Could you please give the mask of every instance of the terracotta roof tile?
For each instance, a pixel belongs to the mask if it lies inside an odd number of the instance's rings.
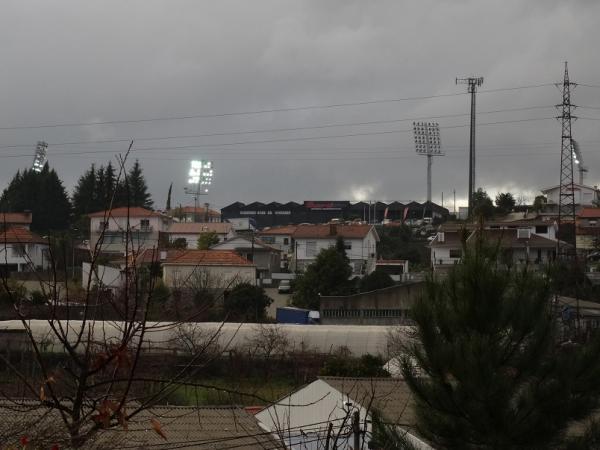
[[[578,215],[579,218],[600,218],[600,208],[583,208]]]
[[[209,232],[214,232],[218,234],[228,234],[232,229],[231,223],[221,222],[192,223],[190,222],[180,222],[171,224],[167,232],[167,233],[178,234],[199,234]]]
[[[2,212],[0,215],[0,225],[5,224],[3,223],[10,224],[32,224],[32,213],[28,212]]]
[[[47,241],[41,237],[27,229],[20,227],[12,227],[1,233],[0,234],[0,245],[7,243],[34,243],[47,244]]]
[[[163,264],[183,265],[206,266],[251,266],[255,265],[232,250],[172,250],[167,253],[167,257]]]
[[[157,211],[153,211],[145,208],[139,207],[120,207],[118,208],[113,208],[112,210],[100,211],[89,214],[88,213],[88,217],[99,217],[101,218],[106,216],[113,217],[160,217],[165,215]]]
[[[291,235],[295,232],[298,227],[299,226],[292,225],[288,225],[286,226],[272,227],[264,229],[257,234],[261,235]]]
[[[128,422],[127,433],[117,427],[99,431],[92,439],[83,445],[83,449],[118,448],[177,448],[213,450],[229,448],[256,450],[268,448],[278,448],[272,436],[266,433],[260,427],[255,417],[243,409],[233,406],[204,406],[196,407],[184,406],[160,405],[142,411]],[[50,448],[52,443],[67,438],[64,428],[56,427],[56,423],[61,422],[58,411],[39,406],[39,402],[3,400],[0,404],[0,413],[2,417],[0,424],[0,436],[3,443],[17,443],[23,435],[50,442],[45,448]],[[153,418],[158,419],[167,441],[153,431],[149,421]]]
[[[348,239],[361,239],[366,237],[370,230],[374,228],[372,225],[363,225],[353,224],[349,225],[341,224],[327,224],[323,225],[299,225],[293,234],[294,239],[303,238],[311,238],[320,239],[341,237]]]

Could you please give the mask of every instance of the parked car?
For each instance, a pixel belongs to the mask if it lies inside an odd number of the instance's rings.
[[[290,280],[281,280],[279,285],[278,288],[278,293],[291,293],[291,287]]]

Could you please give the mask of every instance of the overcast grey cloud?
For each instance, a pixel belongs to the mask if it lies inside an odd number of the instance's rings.
[[[558,183],[561,130],[552,106],[560,101],[560,92],[554,85],[510,91],[484,92],[502,88],[560,82],[565,59],[574,82],[600,85],[600,63],[598,55],[600,3],[592,1],[505,0],[501,1],[282,1],[20,1],[4,2],[0,23],[0,127],[189,116],[359,102],[466,92],[466,86],[455,86],[455,77],[477,75],[486,78],[478,99],[478,184],[492,193],[505,189],[535,195],[540,188]],[[424,200],[426,160],[414,154],[410,119],[466,114],[439,118],[445,155],[434,160],[434,200],[449,199],[455,189],[459,199],[466,197],[468,127],[469,97],[464,95],[340,107],[162,121],[29,129],[0,129],[0,185],[4,187],[18,168],[28,167],[36,140],[47,140],[50,164],[55,167],[70,191],[78,176],[93,162],[103,164],[126,148],[126,143],[93,143],[111,139],[135,139],[133,158],[140,159],[157,206],[163,207],[169,183],[173,182],[175,203],[191,202],[183,193],[190,158],[209,158],[216,162],[216,178],[208,201],[219,207],[235,201],[282,201],[316,199]],[[600,183],[600,120],[600,109],[581,108],[573,130],[589,167],[588,184]],[[572,100],[578,105],[600,108],[600,89],[578,86]],[[380,121],[387,123],[242,134],[238,132]],[[528,121],[490,125],[485,123],[523,120]],[[306,138],[348,135],[354,136],[317,139]],[[75,146],[63,143],[93,141]],[[223,135],[182,138],[217,133]]]

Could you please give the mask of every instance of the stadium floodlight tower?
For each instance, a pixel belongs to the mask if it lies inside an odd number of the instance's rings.
[[[583,164],[583,160],[581,151],[579,145],[575,140],[571,139],[572,153],[574,163],[578,166],[579,176],[579,184],[583,186],[585,174],[588,172],[588,167]]]
[[[441,144],[439,124],[434,122],[413,122],[413,127],[415,143],[415,149],[417,154],[423,155],[427,156],[427,201],[431,203],[432,179],[432,160],[434,156],[443,156],[444,154],[441,148]]]
[[[43,141],[38,141],[32,165],[32,170],[35,172],[40,173],[43,169],[47,161],[47,150],[48,144]]]
[[[199,197],[202,195],[207,195],[209,191],[209,188],[212,184],[214,172],[214,167],[212,161],[200,160],[192,160],[190,163],[190,169],[188,175],[188,185],[190,186],[185,188],[185,193],[194,197],[194,221],[198,222],[197,214]]]

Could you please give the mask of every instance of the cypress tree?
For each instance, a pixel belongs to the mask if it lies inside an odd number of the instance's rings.
[[[168,192],[166,204],[166,211],[170,211],[171,209],[171,199],[172,189],[173,183],[171,182],[169,187]]]
[[[568,448],[566,431],[575,421],[587,418],[598,407],[600,394],[600,342],[597,337],[587,343],[567,346],[559,344],[556,314],[553,314],[547,280],[526,269],[508,269],[497,262],[497,255],[479,242],[473,248],[465,248],[463,263],[455,268],[444,281],[429,281],[425,294],[414,306],[411,312],[417,328],[414,343],[408,346],[403,366],[403,374],[415,397],[419,433],[440,447],[450,449],[493,449]]]
[[[104,208],[105,209],[109,208],[111,203],[116,186],[116,179],[115,170],[111,162],[109,162],[104,170],[104,190],[102,193]]]

